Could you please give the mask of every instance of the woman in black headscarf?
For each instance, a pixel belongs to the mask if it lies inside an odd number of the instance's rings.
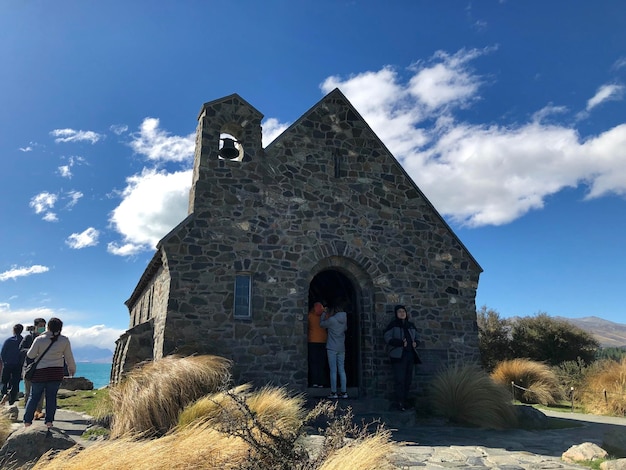
[[[404,305],[396,305],[394,309],[395,318],[389,323],[384,332],[384,340],[387,345],[389,355],[393,370],[396,402],[399,409],[404,411],[409,407],[408,396],[411,387],[413,375],[414,365],[421,363],[418,355],[416,349],[419,344],[416,327],[413,323],[408,320],[408,314]]]

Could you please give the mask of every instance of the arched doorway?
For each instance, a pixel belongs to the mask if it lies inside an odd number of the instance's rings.
[[[324,301],[331,307],[341,300],[345,302],[348,321],[348,325],[346,333],[346,357],[345,364],[348,388],[358,388],[360,381],[360,329],[359,320],[360,312],[357,291],[352,281],[343,273],[334,269],[327,269],[320,272],[310,281],[308,299],[308,309],[310,310],[316,301]]]

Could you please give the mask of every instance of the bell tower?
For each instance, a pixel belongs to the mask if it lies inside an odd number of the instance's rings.
[[[262,180],[263,157],[261,120],[263,115],[238,95],[234,94],[206,103],[202,106],[198,118],[194,159],[193,176],[189,202],[188,213],[214,208],[230,202],[235,204],[237,197],[237,182],[247,181],[254,186],[254,180],[260,185]]]

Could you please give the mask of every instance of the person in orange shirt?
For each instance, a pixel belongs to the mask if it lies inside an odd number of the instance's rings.
[[[322,314],[326,311],[326,307],[323,302],[315,302],[310,310],[308,314],[308,353],[309,385],[315,388],[323,388],[328,374],[326,374],[326,349],[327,333],[326,329],[320,327],[320,321]]]

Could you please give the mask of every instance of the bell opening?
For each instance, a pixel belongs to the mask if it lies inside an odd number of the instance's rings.
[[[220,137],[220,146],[218,152],[219,158],[221,159],[233,161],[242,161],[244,155],[243,146],[232,135],[228,134],[222,134]]]

